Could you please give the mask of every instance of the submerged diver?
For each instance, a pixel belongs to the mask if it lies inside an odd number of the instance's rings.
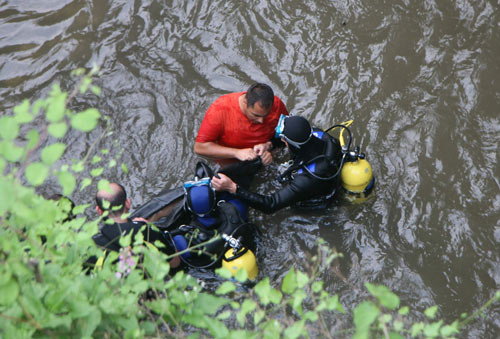
[[[305,118],[297,116],[282,116],[276,130],[275,136],[283,141],[290,151],[291,157],[291,165],[281,176],[282,181],[286,183],[285,187],[269,195],[263,195],[251,192],[233,181],[226,175],[219,173],[220,178],[212,177],[212,184],[216,191],[226,191],[250,206],[266,213],[271,213],[284,207],[291,206],[307,209],[325,208],[335,194],[341,183],[340,172],[342,165],[342,151],[339,141],[322,130],[312,128]]]

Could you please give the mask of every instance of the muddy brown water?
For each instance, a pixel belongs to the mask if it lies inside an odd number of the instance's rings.
[[[106,177],[125,183],[137,207],[165,187],[175,187],[189,178],[198,159],[192,152],[195,135],[208,105],[221,94],[246,89],[254,80],[270,84],[292,113],[304,116],[322,128],[353,118],[354,143],[361,146],[372,165],[377,181],[373,196],[359,205],[340,200],[323,213],[302,214],[284,210],[269,216],[253,211],[250,218],[262,228],[259,262],[261,274],[277,282],[291,265],[303,270],[319,236],[345,255],[340,266],[346,282],[330,271],[323,274],[328,291],[340,293],[343,305],[351,310],[367,293],[362,284],[367,281],[388,285],[421,319],[424,308],[438,304],[441,317],[449,322],[480,307],[499,289],[500,279],[500,58],[500,2],[480,0],[368,1],[257,1],[247,4],[237,1],[9,0],[0,1],[0,109],[2,115],[25,98],[33,100],[48,92],[48,85],[56,81],[66,90],[75,84],[69,73],[75,68],[99,65],[102,73],[95,83],[102,87],[102,97],[87,95],[73,102],[73,109],[95,106],[107,117],[114,135],[97,142],[97,149],[108,148],[114,156],[123,150],[122,160],[128,164],[129,174],[108,169]],[[500,334],[500,305],[496,304],[464,330],[463,338],[497,338]],[[63,161],[81,158],[104,131],[104,124],[87,136],[75,132],[64,137],[70,148]],[[275,165],[263,172],[253,188],[262,192],[272,191]],[[91,202],[91,189],[73,195],[77,203]],[[41,189],[47,193],[57,188],[51,181]],[[332,332],[344,326],[332,320]],[[284,161],[287,156],[278,153],[277,160]]]

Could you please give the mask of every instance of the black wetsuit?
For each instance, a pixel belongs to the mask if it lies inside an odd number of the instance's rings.
[[[289,171],[285,187],[269,195],[263,195],[251,192],[244,188],[238,185],[235,197],[242,200],[250,206],[266,213],[271,213],[282,208],[293,205],[296,207],[307,209],[317,209],[326,207],[326,206],[340,184],[340,174],[338,170],[341,159],[341,149],[338,140],[330,136],[326,133],[322,134],[322,138],[313,137],[308,147],[297,153],[294,159],[294,164]],[[312,163],[314,163],[314,170],[310,169]]]
[[[132,243],[135,236],[146,223],[142,222],[134,222],[129,220],[128,222],[122,223],[104,224],[98,233],[93,236],[92,238],[97,245],[108,250],[119,252],[121,247],[119,242],[122,235],[126,235],[132,232]],[[142,232],[144,240],[153,244],[157,241],[159,241],[165,246],[158,249],[167,254],[173,254],[175,251],[173,246],[161,232],[154,230],[148,225]]]

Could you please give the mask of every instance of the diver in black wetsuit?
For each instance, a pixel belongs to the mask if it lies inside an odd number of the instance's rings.
[[[150,221],[141,217],[137,217],[124,219],[122,215],[129,212],[131,202],[128,198],[125,190],[122,185],[115,183],[109,183],[109,191],[105,190],[99,190],[96,195],[96,210],[99,215],[103,215],[106,211],[108,213],[107,218],[114,222],[110,223],[107,222],[101,226],[99,232],[92,237],[95,243],[102,248],[109,251],[120,251],[120,237],[128,234],[132,231],[132,239],[142,229],[144,240],[152,244],[159,240],[164,246],[159,249],[168,255],[175,253],[175,248],[166,236],[162,232],[154,230],[147,224]],[[177,267],[180,263],[179,257],[174,257],[170,262],[171,267]],[[96,258],[92,258],[88,260],[88,265],[95,263]]]
[[[180,257],[183,263],[190,267],[199,268],[213,268],[230,261],[230,269],[243,267],[247,270],[248,276],[252,279],[256,276],[258,271],[254,254],[256,245],[255,240],[257,228],[246,220],[247,206],[228,193],[216,194],[210,183],[213,172],[205,163],[199,161],[193,180],[184,183],[183,187],[168,190],[163,192],[136,210],[129,218],[141,217],[155,220],[155,224],[175,247],[178,253],[182,251]],[[261,165],[260,161],[252,161],[233,164],[219,170],[234,178],[247,174],[252,175]],[[216,236],[219,236],[217,240],[206,243]],[[196,245],[196,250],[186,250]],[[237,255],[232,255],[234,249],[236,249]]]
[[[237,184],[224,174],[219,173],[220,178],[212,177],[212,184],[216,191],[226,191],[233,194],[235,198],[239,199],[250,206],[267,213],[271,213],[284,207],[291,206],[307,209],[325,208],[341,184],[340,175],[342,164],[342,152],[340,144],[337,139],[318,129],[313,129],[306,119],[298,116],[282,116],[276,130],[276,137],[281,138],[288,148],[291,154],[291,165],[281,176],[286,185],[281,189],[269,195],[263,195],[251,192]]]

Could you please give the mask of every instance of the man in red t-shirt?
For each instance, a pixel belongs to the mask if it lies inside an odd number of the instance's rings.
[[[269,141],[274,137],[274,131],[281,114],[289,115],[285,106],[279,98],[274,96],[273,90],[267,84],[255,83],[245,92],[233,93],[221,96],[209,107],[202,122],[195,141],[194,152],[199,155],[223,163],[230,159],[236,159],[241,161],[252,160],[260,156],[265,166],[273,161],[270,151],[273,144]]]

